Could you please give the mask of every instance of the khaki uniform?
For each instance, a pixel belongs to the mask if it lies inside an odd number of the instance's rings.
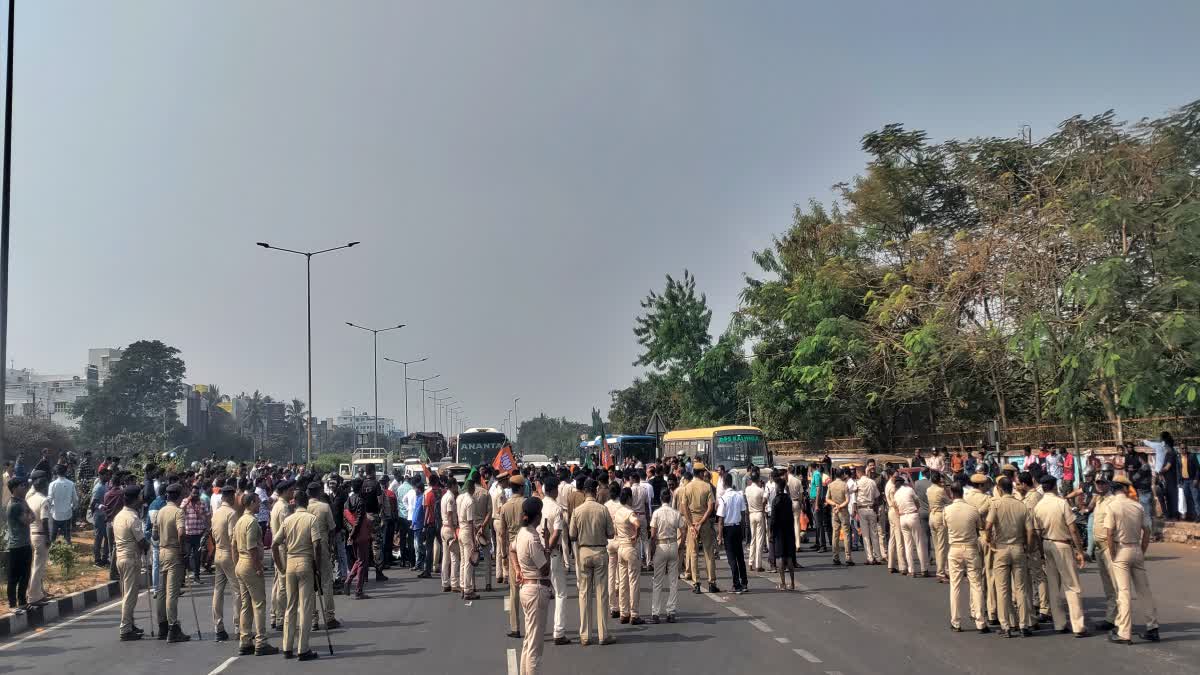
[[[1002,629],[1031,628],[1034,622],[1030,609],[1025,583],[1026,565],[1025,555],[1027,539],[1031,526],[1028,510],[1023,503],[1011,495],[1001,495],[991,506],[986,523],[991,527],[990,535],[993,552],[992,570],[997,590],[997,613]],[[1017,617],[1013,615],[1014,601],[1018,611]]]
[[[690,581],[694,584],[700,584],[697,554],[697,549],[702,548],[706,568],[708,584],[715,584],[716,578],[715,548],[716,544],[715,521],[715,507],[710,516],[693,536],[689,536],[687,554],[690,561],[692,576]],[[708,509],[714,498],[711,485],[707,481],[692,480],[686,488],[686,501],[690,517],[684,516],[692,524],[698,523]]]
[[[748,564],[749,569],[761,571],[763,569],[762,560],[766,554],[767,528],[765,509],[765,490],[754,483],[748,483],[744,491],[749,517],[750,533],[750,554]]]
[[[619,599],[619,609],[621,617],[630,619],[640,617],[638,612],[640,592],[639,584],[641,568],[637,547],[640,537],[637,528],[641,520],[632,509],[622,505],[617,509],[614,519],[614,527],[616,531],[615,541],[618,549],[618,566],[617,570]]]
[[[543,505],[542,518],[537,529],[548,554],[550,563],[550,581],[554,599],[554,615],[553,634],[556,639],[565,637],[565,604],[567,589],[565,558],[562,543],[567,537],[565,518],[565,510],[556,500],[547,496],[542,498]],[[549,543],[555,532],[559,532],[557,545],[552,549]]]
[[[1108,532],[1111,522],[1108,506],[1112,498],[1112,493],[1098,495],[1097,504],[1093,512],[1093,528],[1095,547],[1095,558],[1105,597],[1105,620],[1115,626],[1117,598],[1116,589],[1112,576],[1112,562],[1107,548]]]
[[[793,474],[789,474],[786,481],[787,492],[792,505],[795,541],[798,549],[802,538],[806,533],[801,528],[801,516],[804,510],[803,506],[804,502],[804,482],[797,476]]]
[[[686,580],[691,579],[691,562],[687,555],[688,542],[691,537],[690,530],[687,526],[687,520],[684,516],[685,526],[680,536],[678,555],[680,559],[681,579]],[[690,481],[684,480],[673,494],[672,499],[672,507],[682,515],[689,511],[686,498],[685,490]]]
[[[1044,564],[1044,556],[1040,546],[1035,543],[1034,547],[1027,553],[1027,593],[1030,598],[1029,604],[1032,610],[1036,603],[1039,615],[1050,615],[1048,587]],[[1041,499],[1041,493],[1035,489],[1031,489],[1024,495],[1023,500],[1032,517],[1033,511]]]
[[[238,553],[238,559],[235,571],[238,580],[240,605],[239,624],[239,642],[242,647],[250,646],[252,640],[255,647],[259,648],[266,644],[266,603],[265,582],[254,563],[253,553],[257,550],[261,561],[262,551],[262,535],[261,528],[253,514],[246,513],[235,523],[234,540]]]
[[[272,625],[282,624],[284,612],[287,606],[286,589],[286,559],[274,561],[275,566],[272,593],[271,619]],[[270,511],[269,523],[273,542],[280,534],[284,521],[291,512],[287,501],[277,494],[276,499]]]
[[[653,513],[650,523],[650,528],[654,535],[655,550],[653,559],[652,616],[658,616],[674,614],[677,608],[678,586],[678,540],[686,528],[682,515],[668,504],[664,504]],[[665,609],[662,603],[662,594],[664,582],[669,584]],[[752,510],[751,514],[752,520],[754,515]]]
[[[487,490],[481,486],[477,486],[472,496],[475,509],[475,522],[477,534],[475,543],[478,563],[484,572],[484,579],[489,590],[491,586],[491,579],[495,566],[495,557],[491,550],[491,546],[494,540],[491,498]],[[474,566],[471,572],[471,587],[475,589]]]
[[[836,508],[831,504],[833,558],[840,561],[841,550],[844,546],[846,562],[851,562],[851,531],[848,504],[844,507]],[[846,482],[840,478],[830,483],[827,489],[827,501],[839,504],[848,499],[848,488]]]
[[[943,513],[948,543],[948,570],[950,590],[950,624],[955,627],[961,627],[960,597],[963,578],[968,580],[970,588],[970,614],[979,630],[986,626],[983,608],[982,561],[978,540],[983,521],[977,509],[959,498],[946,507]]]
[[[442,496],[439,506],[442,523],[439,539],[442,545],[441,570],[441,583],[443,590],[461,590],[460,569],[460,549],[457,538],[458,520],[456,505],[456,496],[447,490]]]
[[[133,631],[135,624],[134,614],[138,595],[138,582],[140,577],[142,552],[140,545],[146,538],[141,518],[136,511],[126,506],[114,517],[113,526],[117,568],[120,576],[122,596],[120,634],[124,635]]]
[[[505,532],[504,551],[509,551],[521,529],[521,521],[524,497],[514,494],[501,509],[501,525]],[[519,632],[520,624],[518,617],[520,604],[519,590],[512,580],[515,576],[515,572],[509,567],[509,626],[511,634]]]
[[[234,556],[234,532],[237,518],[234,509],[227,503],[223,501],[212,517],[211,530],[214,542],[214,585],[212,601],[212,615],[216,632],[224,631],[224,598],[227,586],[233,586],[235,603],[235,616],[241,616],[241,601],[240,594],[236,592],[237,584]]]
[[[896,489],[895,482],[888,480],[884,492],[889,528],[886,556],[888,570],[898,570],[902,573],[910,572],[906,560],[905,546],[901,524],[900,514],[896,506],[894,497]]]
[[[570,518],[569,533],[577,548],[577,581],[580,610],[580,644],[589,644],[593,614],[596,620],[598,638],[603,644],[607,639],[605,595],[607,591],[607,555],[605,550],[608,540],[615,536],[615,528],[607,509],[596,501],[593,496],[588,495],[583,504],[575,508]]]
[[[995,589],[991,573],[992,559],[992,553],[986,532],[981,532],[979,539],[980,550],[983,563],[982,573],[986,599],[986,614],[990,620],[998,621],[995,599]],[[981,516],[981,522],[986,523],[991,506],[992,500],[988,494],[978,489],[971,489],[964,497],[964,501],[973,506],[978,510]]]
[[[165,622],[172,625],[178,624],[178,603],[186,570],[186,563],[183,559],[182,550],[182,543],[184,536],[184,513],[176,504],[169,502],[157,512],[155,525],[159,539],[159,562],[160,572],[157,605],[157,615],[160,623]]]
[[[949,494],[940,485],[934,484],[929,487],[926,494],[929,507],[929,523],[934,553],[936,572],[938,577],[947,577],[948,539],[944,521],[944,509],[949,503]]]
[[[1130,499],[1122,493],[1109,499],[1109,543],[1115,543],[1116,554],[1111,561],[1113,577],[1117,592],[1116,631],[1120,639],[1131,639],[1132,627],[1132,602],[1131,591],[1135,592],[1144,612],[1147,630],[1154,630],[1158,628],[1156,605],[1146,573],[1142,545],[1145,517],[1142,505]]]
[[[1055,630],[1062,630],[1067,624],[1062,605],[1062,597],[1065,593],[1069,611],[1070,625],[1075,633],[1085,631],[1081,589],[1073,554],[1073,541],[1070,528],[1074,527],[1073,519],[1068,502],[1057,495],[1047,494],[1040,501],[1033,512],[1037,531],[1042,538],[1051,608]]]
[[[506,577],[507,563],[508,558],[505,543],[498,540],[498,534],[501,529],[501,509],[507,500],[504,495],[504,488],[496,484],[489,492],[490,514],[492,524],[493,548],[496,560],[495,579],[496,583],[503,583]]]
[[[475,557],[476,542],[475,535],[477,524],[473,496],[464,489],[457,497],[456,506],[458,525],[456,536],[459,548],[460,566],[459,576],[461,589],[464,594],[475,592],[474,569],[471,559]]]
[[[315,605],[313,563],[316,549],[320,541],[320,535],[315,517],[303,507],[299,507],[284,520],[279,536],[283,543],[282,547],[286,560],[286,588],[287,606],[284,618],[283,647],[284,652],[293,651],[294,645],[296,655],[309,651],[310,622],[309,618]]]
[[[30,603],[36,603],[42,600],[46,595],[44,581],[48,559],[49,543],[49,533],[44,529],[43,525],[50,517],[47,497],[31,489],[26,496],[26,503],[35,516],[29,530],[32,552],[31,573],[28,585],[28,599]]]
[[[549,582],[542,573],[542,567],[548,563],[547,553],[539,535],[530,529],[522,527],[514,536],[510,549],[515,554],[523,582],[519,590],[520,603],[524,613],[524,638],[519,668],[522,674],[537,675],[541,672],[541,660],[545,642],[544,631],[548,616],[548,603],[552,593]],[[510,612],[511,617],[518,613],[515,605]]]
[[[614,536],[607,543],[606,548],[608,569],[607,588],[610,613],[619,615],[619,591],[622,579],[619,573],[620,562],[619,557],[619,544]],[[615,527],[618,510],[622,507],[615,497],[604,504]]]
[[[869,563],[881,561],[884,557],[884,546],[882,542],[882,534],[879,528],[877,512],[875,506],[879,493],[875,481],[869,478],[864,478],[857,481],[856,500],[861,535],[863,542],[863,547]]]
[[[331,553],[334,549],[331,540],[331,532],[336,528],[336,524],[331,507],[327,504],[319,500],[310,498],[307,510],[316,520],[316,525],[320,538],[322,554],[317,562],[321,579],[321,587],[316,589],[316,593],[320,594],[325,614],[324,619],[327,623],[335,619],[335,594],[333,590],[333,583],[334,577]],[[315,611],[319,611],[321,607],[317,607]]]

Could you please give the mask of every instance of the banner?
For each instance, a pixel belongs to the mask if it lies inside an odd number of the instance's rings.
[[[516,468],[516,461],[512,451],[511,445],[505,444],[499,451],[492,464],[495,469],[500,472],[513,472]]]

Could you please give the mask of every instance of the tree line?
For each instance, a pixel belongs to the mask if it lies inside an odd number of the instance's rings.
[[[635,364],[647,370],[627,387],[611,392],[610,430],[640,433],[655,409],[675,428],[754,422],[772,437],[819,441],[829,437],[862,436],[872,448],[887,449],[897,434],[973,430],[994,419],[1002,426],[1053,423],[1072,427],[1098,419],[1119,425],[1130,416],[1197,414],[1200,382],[1200,198],[1200,100],[1157,119],[1120,122],[1113,113],[1066,119],[1049,137],[930,140],[927,134],[895,123],[864,135],[860,146],[869,158],[861,174],[834,186],[835,200],[795,206],[790,227],[751,258],[757,270],[746,275],[738,308],[717,340],[710,336],[711,311],[689,271],[645,297],[633,331],[642,350]]]

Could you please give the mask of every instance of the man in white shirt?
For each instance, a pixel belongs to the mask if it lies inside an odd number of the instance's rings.
[[[471,477],[473,481],[468,481],[456,498],[455,505],[457,516],[457,528],[455,532],[455,537],[459,550],[460,571],[459,572],[460,585],[463,600],[473,600],[479,597],[475,591],[474,571],[472,562],[472,558],[477,559],[475,549],[475,533],[476,527],[474,501],[472,494],[473,482],[478,482],[478,475]]]
[[[64,536],[69,545],[72,541],[72,524],[74,511],[79,503],[79,499],[74,482],[67,478],[67,466],[60,464],[55,467],[56,478],[49,486],[47,500],[51,519],[50,544],[55,541],[60,533]]]
[[[766,505],[765,500],[766,492],[761,485],[761,479],[756,473],[748,481],[744,493],[747,504],[751,537],[749,567],[759,572],[763,572],[762,557],[765,553],[766,533]]]
[[[537,529],[550,558],[550,581],[554,596],[554,618],[553,631],[555,645],[565,645],[570,643],[570,639],[565,636],[565,603],[567,595],[567,578],[562,541],[565,528],[565,509],[558,504],[560,484],[556,477],[548,476],[543,483],[543,503],[542,518]]]
[[[732,474],[725,473],[721,481],[725,489],[718,501],[716,514],[718,519],[718,545],[724,543],[726,555],[731,571],[731,578],[735,593],[743,593],[747,591],[748,580],[743,543],[743,523],[747,507],[744,495],[734,486]]]
[[[900,526],[903,534],[905,559],[911,577],[928,577],[928,545],[920,517],[920,506],[915,490],[906,483],[900,483],[892,497],[900,516]]]

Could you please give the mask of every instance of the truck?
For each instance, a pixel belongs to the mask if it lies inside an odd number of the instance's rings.
[[[391,452],[383,448],[358,448],[352,453],[351,464],[343,463],[339,465],[339,474],[344,479],[351,479],[361,474],[366,474],[366,465],[374,465],[376,476],[382,478],[390,476],[393,467],[394,459]]]

